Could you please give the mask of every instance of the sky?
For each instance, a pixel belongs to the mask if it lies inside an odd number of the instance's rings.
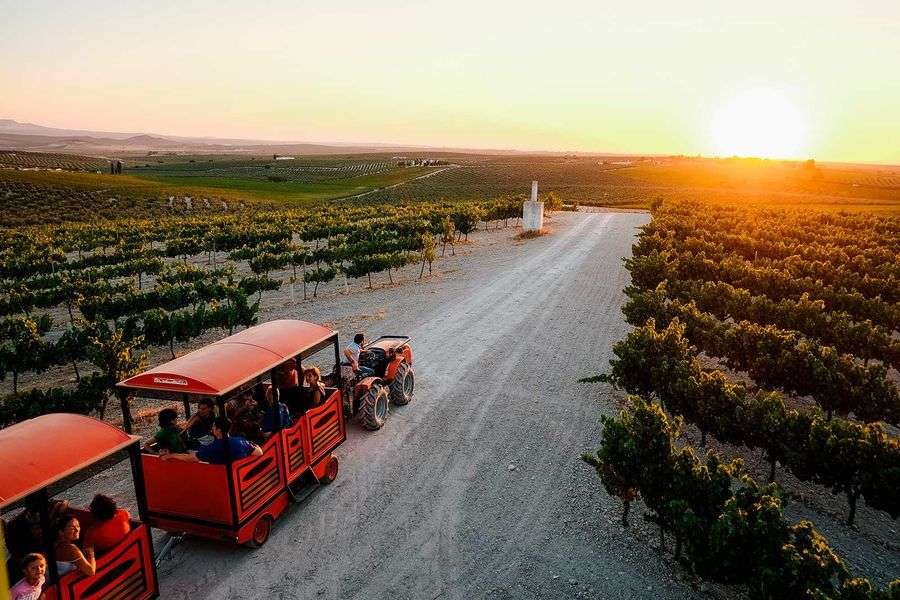
[[[323,142],[393,143],[473,148],[672,154],[747,154],[900,164],[900,2],[758,0],[754,2],[635,0],[608,3],[595,0],[559,0],[538,2],[364,0],[257,2],[208,1],[77,2],[0,0],[0,117],[57,127],[179,135]]]

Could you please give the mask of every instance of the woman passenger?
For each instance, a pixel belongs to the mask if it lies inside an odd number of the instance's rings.
[[[129,511],[118,508],[115,501],[111,498],[102,494],[96,494],[89,507],[94,521],[87,529],[84,536],[84,547],[92,547],[98,552],[104,552],[116,546],[131,530]]]
[[[304,380],[308,387],[305,390],[306,400],[304,408],[304,412],[309,409],[317,407],[324,403],[326,396],[324,386],[320,379],[321,376],[319,368],[314,366],[304,370]]]
[[[73,514],[63,517],[59,525],[57,537],[54,547],[54,554],[59,575],[63,575],[76,569],[86,576],[93,576],[96,571],[96,563],[93,547],[86,547],[83,553],[76,545],[80,535],[80,522]]]

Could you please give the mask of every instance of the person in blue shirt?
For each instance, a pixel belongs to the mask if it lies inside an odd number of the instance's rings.
[[[265,391],[265,409],[262,416],[261,423],[261,428],[264,438],[268,439],[273,433],[291,426],[292,422],[288,408],[285,403],[275,399],[272,386]]]
[[[217,417],[213,423],[212,432],[215,439],[209,444],[203,446],[195,453],[171,453],[160,456],[164,460],[180,460],[188,462],[205,462],[213,464],[223,464],[253,455],[258,456],[262,454],[262,449],[257,445],[240,436],[230,436],[228,433],[231,427],[231,423],[227,417]]]

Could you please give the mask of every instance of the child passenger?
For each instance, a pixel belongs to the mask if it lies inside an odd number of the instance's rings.
[[[23,558],[22,563],[22,570],[24,577],[17,582],[10,590],[10,596],[11,600],[42,600],[43,596],[42,592],[42,588],[45,582],[45,576],[47,564],[43,555],[39,553],[30,553]]]

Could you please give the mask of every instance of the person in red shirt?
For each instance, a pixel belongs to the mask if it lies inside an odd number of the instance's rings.
[[[97,552],[102,552],[112,548],[130,532],[130,515],[126,510],[118,508],[114,500],[104,494],[96,494],[89,507],[95,521],[88,527],[83,540],[84,547],[94,547]]]

